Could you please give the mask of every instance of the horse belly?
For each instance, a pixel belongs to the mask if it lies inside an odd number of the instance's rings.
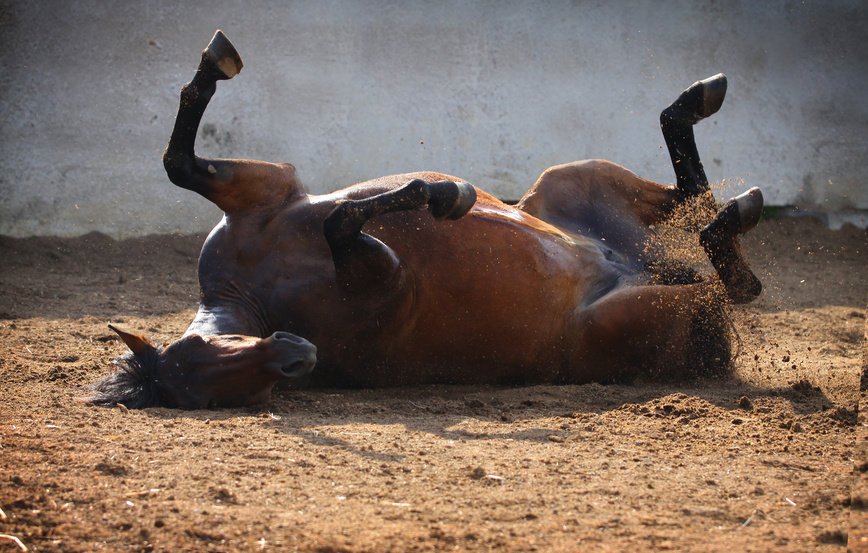
[[[487,382],[529,380],[555,380],[575,342],[570,332],[575,311],[585,295],[596,286],[602,256],[597,252],[576,247],[565,241],[501,219],[467,218],[449,224],[429,222],[420,217],[403,232],[404,241],[388,241],[415,276],[413,310],[398,334],[391,337],[389,359],[411,379],[426,382]],[[419,233],[419,241],[406,238]]]

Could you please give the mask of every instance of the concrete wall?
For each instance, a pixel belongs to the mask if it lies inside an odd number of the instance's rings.
[[[865,156],[868,152],[868,56],[864,55],[868,10],[863,0],[761,2],[670,0],[658,2],[466,1],[419,2],[331,0],[303,2],[277,1],[82,0],[78,1],[0,0],[0,233],[12,235],[75,235],[97,230],[116,236],[208,230],[220,217],[218,210],[199,197],[169,184],[159,160],[173,124],[179,88],[193,75],[201,51],[216,28],[222,28],[237,46],[246,64],[241,76],[222,84],[206,115],[197,148],[202,155],[293,161],[310,192],[323,192],[385,174],[429,168],[458,175],[504,198],[517,199],[547,166],[584,158],[604,157],[666,184],[675,181],[658,126],[658,111],[695,80],[723,71],[730,79],[729,95],[719,115],[697,127],[697,140],[710,178],[726,184],[720,198],[760,184],[769,204],[868,209]]]

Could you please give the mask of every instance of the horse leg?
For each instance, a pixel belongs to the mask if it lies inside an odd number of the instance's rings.
[[[758,297],[762,289],[762,284],[752,272],[742,254],[738,237],[755,227],[761,216],[763,204],[763,197],[759,188],[755,187],[728,201],[712,221],[700,231],[700,242],[723,285],[730,300],[734,303],[747,303]]]
[[[393,250],[380,241],[361,231],[366,221],[383,214],[427,207],[436,220],[455,220],[469,212],[476,200],[476,190],[469,183],[444,180],[432,182],[415,179],[395,189],[367,198],[340,202],[324,220],[324,233],[332,254],[338,281],[345,291],[368,293],[373,287],[389,289],[401,275],[400,262]]]
[[[662,131],[666,142],[677,178],[676,187],[683,200],[704,196],[706,207],[714,204],[709,184],[696,148],[693,125],[717,112],[721,106],[726,93],[727,79],[722,73],[695,83],[681,94],[671,105],[662,111],[660,118]],[[735,303],[747,303],[756,298],[762,290],[762,284],[751,271],[743,257],[737,237],[756,227],[762,211],[763,198],[759,188],[753,188],[743,194],[730,200],[708,225],[700,230],[700,242],[714,267],[731,301]]]
[[[234,46],[222,32],[218,30],[202,54],[198,69],[192,80],[181,89],[180,104],[171,136],[163,158],[164,167],[171,182],[183,188],[197,192],[217,205],[225,212],[229,213],[241,210],[278,204],[282,201],[304,192],[300,183],[296,180],[294,167],[289,164],[275,164],[246,160],[207,159],[196,156],[194,149],[197,132],[206,108],[216,91],[216,81],[231,79],[242,70],[242,61]]]
[[[654,282],[669,284],[684,284],[698,280],[699,276],[686,265],[666,254],[649,225],[667,220],[672,210],[685,201],[683,191],[642,179],[625,169],[609,162],[589,161],[549,169],[521,202],[519,207],[561,228],[596,238],[623,255],[624,263],[653,277]],[[699,233],[700,241],[732,303],[747,303],[756,298],[762,290],[762,284],[751,271],[741,252],[738,236],[752,230],[760,220],[763,204],[762,192],[755,187],[728,202]]]
[[[640,272],[648,264],[662,256],[655,231],[649,226],[665,221],[682,200],[676,189],[642,178],[625,168],[611,162],[600,160],[586,160],[548,168],[518,204],[518,208],[564,230],[601,241],[607,247],[622,254],[624,262]]]
[[[763,199],[759,188],[754,188],[728,202],[717,214],[711,223],[700,231],[700,242],[707,254],[723,286],[723,292],[713,280],[707,279],[688,284],[636,286],[622,288],[603,297],[580,311],[578,333],[582,338],[573,360],[574,366],[590,368],[591,373],[581,377],[601,380],[638,375],[639,370],[652,375],[668,372],[703,374],[718,373],[727,367],[730,359],[730,349],[722,307],[726,302],[749,303],[761,293],[762,286],[743,258],[737,238],[757,225],[762,211]]]
[[[200,64],[194,78],[181,89],[180,104],[171,136],[163,158],[164,167],[170,180],[178,186],[195,191],[208,197],[216,173],[209,170],[206,161],[197,157],[194,151],[195,140],[202,117],[208,104],[215,93],[217,81],[230,79],[240,72],[242,65],[240,56],[224,34],[218,30],[207,47],[202,53]]]
[[[693,125],[717,112],[721,106],[726,93],[727,79],[722,73],[695,83],[681,94],[671,105],[662,111],[660,118],[662,131],[666,142],[677,178],[676,188],[683,201],[700,196],[700,207],[710,208],[715,203],[695,143]],[[743,194],[730,200],[708,225],[700,230],[700,242],[714,267],[731,301],[735,303],[747,303],[756,298],[762,290],[762,285],[749,268],[741,253],[738,235],[743,234],[755,227],[761,215],[763,203],[762,194],[758,188],[753,188]]]
[[[595,224],[628,212],[633,220],[647,226],[665,221],[671,217],[674,210],[688,200],[711,192],[695,143],[693,125],[717,112],[724,101],[727,84],[725,75],[720,74],[695,83],[681,94],[672,104],[662,111],[660,118],[663,135],[670,153],[677,180],[674,188],[641,178],[630,171],[613,163],[599,160],[582,161],[553,167],[545,171],[538,181],[518,203],[520,209],[554,224],[572,222]],[[713,205],[713,197],[709,200],[708,205]]]
[[[660,119],[661,127],[676,176],[676,188],[683,199],[693,198],[710,192],[710,187],[697,150],[693,129],[693,125],[717,112],[723,103],[727,88],[727,81],[725,75],[720,74],[697,82],[681,93],[673,103],[661,112]]]

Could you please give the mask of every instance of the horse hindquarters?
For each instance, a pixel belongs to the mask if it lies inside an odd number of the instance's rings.
[[[677,180],[676,187],[666,186],[640,177],[628,170],[611,162],[596,160],[582,161],[548,168],[518,204],[519,208],[543,220],[617,245],[631,258],[645,257],[650,235],[649,226],[668,221],[682,205],[698,197],[698,206],[709,216],[713,211],[714,201],[694,139],[693,126],[717,112],[723,103],[727,87],[726,77],[720,74],[694,84],[680,94],[672,104],[662,111],[660,118],[663,135],[669,150]],[[700,230],[691,221],[682,223],[694,230]]]
[[[728,202],[700,233],[700,241],[714,267],[719,280],[709,279],[689,284],[638,286],[617,290],[596,301],[580,312],[578,334],[581,338],[576,366],[592,372],[590,379],[632,378],[644,374],[663,377],[720,374],[730,366],[731,352],[727,320],[722,307],[727,303],[748,303],[759,295],[763,287],[750,269],[741,252],[737,236],[755,228],[762,212],[763,200],[760,189],[754,188]]]
[[[640,376],[667,378],[720,375],[730,368],[731,352],[728,324],[723,311],[724,300],[718,288],[708,281],[693,284],[669,286],[661,285],[627,287],[613,292],[580,311],[577,317],[577,334],[580,338],[572,362],[574,373],[571,379],[581,381],[630,380]]]

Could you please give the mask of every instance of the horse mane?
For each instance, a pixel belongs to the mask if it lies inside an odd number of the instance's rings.
[[[163,349],[162,345],[154,348],[148,348],[141,354],[126,353],[113,361],[117,368],[114,373],[93,384],[82,388],[94,393],[90,397],[82,398],[81,401],[99,406],[113,406],[120,405],[134,409],[159,406],[160,402],[155,375],[159,360],[159,355]]]

